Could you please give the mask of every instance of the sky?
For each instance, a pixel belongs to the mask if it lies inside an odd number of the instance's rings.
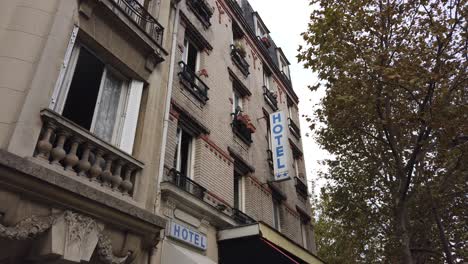
[[[257,11],[268,28],[271,36],[275,42],[277,46],[281,47],[291,64],[290,68],[293,87],[299,98],[300,122],[307,179],[316,181],[315,192],[318,195],[318,191],[325,181],[317,179],[317,172],[326,169],[317,162],[331,156],[319,146],[311,136],[305,136],[311,132],[303,115],[312,115],[313,106],[318,103],[324,94],[323,88],[316,92],[310,91],[306,86],[316,84],[318,80],[316,74],[309,69],[304,69],[303,65],[297,62],[296,58],[298,46],[304,43],[300,34],[306,30],[312,8],[307,0],[248,0],[256,12]],[[311,188],[310,181],[309,188]]]

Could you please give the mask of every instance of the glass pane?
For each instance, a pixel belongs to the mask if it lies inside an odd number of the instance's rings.
[[[105,80],[102,88],[101,97],[99,103],[99,108],[97,112],[96,117],[94,131],[95,134],[102,139],[108,142],[111,142],[114,129],[118,114],[118,110],[120,98],[122,90],[123,81],[115,76],[109,71],[107,71]]]

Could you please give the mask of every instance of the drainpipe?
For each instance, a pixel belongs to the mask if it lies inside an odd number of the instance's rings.
[[[158,175],[156,185],[156,197],[155,202],[154,213],[158,213],[160,206],[160,192],[160,185],[162,181],[163,177],[164,169],[164,163],[166,151],[167,134],[169,121],[169,116],[171,103],[171,99],[173,87],[174,75],[175,63],[175,59],[177,44],[177,38],[179,26],[180,14],[180,9],[179,4],[180,0],[175,1],[176,12],[175,16],[172,36],[171,53],[169,75],[167,89],[167,94],[165,104],[164,116],[163,125],[163,132],[161,145],[159,165]]]

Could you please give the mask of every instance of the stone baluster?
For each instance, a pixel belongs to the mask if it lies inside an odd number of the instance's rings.
[[[100,149],[96,149],[95,153],[96,153],[94,162],[92,166],[89,171],[89,177],[90,181],[97,181],[102,172],[102,169],[100,164],[101,158],[102,160],[103,153]]]
[[[78,163],[77,168],[78,176],[85,176],[87,171],[90,169],[91,165],[91,164],[89,161],[89,157],[91,149],[91,148],[90,144],[86,143],[82,145],[82,153],[80,161]]]
[[[50,153],[52,158],[51,164],[56,165],[60,165],[59,161],[60,162],[66,155],[66,151],[64,149],[64,145],[67,138],[67,133],[64,131],[59,131],[57,134],[57,140],[55,148],[52,149]]]
[[[125,170],[125,176],[124,180],[121,184],[121,188],[123,192],[124,195],[130,195],[131,192],[133,188],[133,184],[131,181],[131,176],[134,169],[132,166],[127,166]]]
[[[123,181],[121,176],[122,168],[124,162],[120,159],[118,161],[117,159],[117,164],[115,168],[114,173],[111,178],[112,188],[115,191],[117,191],[119,187],[122,182]]]
[[[111,186],[112,178],[112,172],[111,170],[114,157],[110,155],[107,155],[105,158],[105,168],[101,176],[102,181],[102,185],[105,186],[109,187]]]
[[[48,163],[49,155],[50,151],[51,151],[53,146],[50,140],[55,127],[51,122],[45,121],[45,125],[44,123],[45,128],[41,138],[38,142],[36,147],[37,151],[36,157],[46,160]]]
[[[65,170],[74,172],[73,167],[78,164],[79,160],[79,159],[77,155],[77,150],[80,143],[82,143],[83,142],[79,139],[75,137],[74,137],[70,140],[72,141],[71,146],[69,153],[65,156],[64,161],[65,166]]]

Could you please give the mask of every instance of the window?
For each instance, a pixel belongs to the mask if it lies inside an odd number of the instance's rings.
[[[76,45],[73,49],[71,57],[63,79],[59,79],[59,91],[54,93],[51,106],[52,109],[81,127],[88,130],[101,139],[114,145],[129,153],[133,151],[133,144],[143,86],[142,82],[129,79],[112,67],[101,60],[90,51],[80,45]]]
[[[271,72],[270,74],[264,66],[263,73],[263,83],[266,88],[271,91],[272,89],[270,85],[271,76]]]
[[[279,231],[281,231],[280,214],[280,203],[275,199],[273,199],[273,220],[274,228],[278,230]]]
[[[203,25],[205,28],[209,28],[211,25],[210,20],[213,14],[213,11],[209,4],[204,0],[187,0],[186,2],[191,11],[192,11],[199,20]]]
[[[255,13],[255,29],[257,37],[261,38],[263,37],[267,37],[269,32],[268,31],[261,20],[257,13]]]
[[[289,67],[289,63],[282,57],[280,59],[280,68],[284,75],[289,79],[290,79]]]
[[[193,73],[197,72],[199,68],[199,51],[197,47],[190,41],[186,38],[185,40],[184,38],[184,50],[182,56],[183,61],[187,66],[188,70],[189,70]]]
[[[294,110],[293,109],[294,105],[289,97],[287,99],[288,116],[288,117],[292,119],[293,117]]]
[[[242,111],[243,109],[243,100],[241,96],[238,91],[234,89],[233,92],[233,113],[237,113],[238,111]]]
[[[192,136],[181,128],[177,128],[176,141],[176,146],[175,150],[176,152],[174,158],[174,168],[178,171],[183,175],[189,178],[193,179],[193,157],[194,159],[193,142],[194,140]]]
[[[302,243],[304,248],[307,248],[307,226],[308,226],[306,222],[302,221],[301,222],[301,229]]]
[[[294,159],[294,167],[296,176],[298,177],[300,176],[299,165],[299,159]]]
[[[244,184],[243,177],[239,174],[235,172],[234,175],[234,208],[239,210],[243,212],[245,211],[245,199]]]

